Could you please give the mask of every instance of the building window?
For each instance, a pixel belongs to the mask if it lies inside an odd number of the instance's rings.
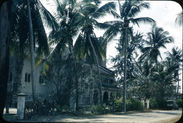
[[[9,77],[9,81],[12,81],[12,72],[10,72]]]
[[[29,73],[25,73],[25,82],[30,82],[30,74]]]
[[[30,82],[30,74],[28,74],[28,82]]]
[[[45,83],[43,81],[43,77],[41,75],[39,78],[39,83],[41,84]]]
[[[25,82],[27,82],[27,73],[25,73]]]

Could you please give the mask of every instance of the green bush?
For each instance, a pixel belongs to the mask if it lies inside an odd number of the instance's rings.
[[[62,105],[62,111],[70,111],[70,107],[68,105],[64,105],[63,107]]]
[[[149,106],[150,104],[150,109],[158,109],[158,104],[156,100],[151,98],[149,104],[150,102]]]
[[[133,110],[139,111],[143,111],[144,109],[143,105],[140,100],[132,99],[128,99],[126,102],[126,110],[129,111],[135,111]]]
[[[158,109],[166,109],[167,107],[166,100],[164,99],[156,99],[158,105]]]
[[[176,100],[176,102],[179,108],[182,108],[183,106],[183,104],[181,103],[183,103],[181,99],[177,99],[179,100]]]
[[[167,109],[166,100],[164,99],[150,99],[150,108],[153,109]]]
[[[142,105],[141,101],[133,99],[127,99],[126,102],[126,110],[129,111],[137,110],[140,111],[144,110],[143,103]],[[121,112],[123,107],[123,101],[121,97],[120,99],[116,99],[114,102],[114,111],[117,112]]]
[[[122,110],[122,104],[123,106],[122,98],[120,98],[115,100],[114,101],[114,111],[117,112],[121,112]]]
[[[105,112],[105,107],[103,105],[99,104],[100,105],[96,105],[92,106],[91,111],[93,114],[104,114]]]

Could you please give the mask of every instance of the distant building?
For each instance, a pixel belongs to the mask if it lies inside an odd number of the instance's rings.
[[[16,63],[18,57],[14,56],[10,57],[9,77],[8,88],[8,92],[11,96],[8,97],[10,101],[10,106],[12,106],[16,107],[17,99],[17,94],[21,92],[26,94],[26,101],[32,101],[32,97],[31,70],[31,59],[26,57],[23,61],[22,72],[21,74],[16,71],[17,67],[21,67],[21,65]],[[79,101],[79,106],[84,106],[97,104],[99,101],[99,92],[98,85],[95,78],[93,78],[91,82],[90,80],[90,76],[87,76],[84,81],[79,81],[79,89],[80,93],[78,103]],[[114,72],[110,70],[105,67],[105,63],[103,62],[104,65],[99,66],[100,74],[101,72],[102,88],[102,97],[103,103],[107,103],[111,100],[113,100],[117,97],[120,96],[120,90],[115,83],[114,76]],[[36,65],[35,68],[35,93],[36,99],[41,100],[39,101],[51,98],[50,95],[51,91],[55,91],[52,85],[48,83],[45,83],[41,73],[43,65],[41,62],[40,64]],[[74,102],[72,95],[70,98],[70,107],[74,106],[75,100]],[[97,73],[97,66],[93,64],[93,72]],[[84,67],[90,71],[89,67],[91,66],[88,64],[83,64]],[[16,81],[18,76],[20,76],[20,82]]]

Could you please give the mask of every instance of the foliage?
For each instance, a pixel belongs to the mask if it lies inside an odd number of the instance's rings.
[[[158,109],[158,104],[156,100],[157,99],[151,98],[149,103],[150,109]]]
[[[57,54],[56,53],[57,57],[54,57],[50,58],[50,61],[47,61],[47,66],[49,66],[49,71],[46,71],[45,82],[51,86],[49,88],[52,90],[54,90],[52,94],[50,91],[51,97],[52,95],[53,100],[55,100],[57,104],[61,106],[70,104],[69,103],[69,99],[72,87],[73,82],[72,84],[71,77],[73,72],[71,71],[74,69],[70,69],[73,67],[69,66],[72,64],[67,64],[71,62],[70,59],[70,58],[63,60],[62,57],[63,57],[62,54]]]
[[[126,106],[127,104],[127,111],[133,111],[134,110],[139,111],[143,111],[144,109],[142,102],[140,100],[132,99],[128,99],[127,102]]]
[[[140,100],[134,99],[127,99],[126,102],[127,111],[131,111],[135,110],[139,111],[143,111],[144,109],[143,105]],[[120,99],[116,99],[114,102],[114,110],[115,112],[119,112],[122,111],[122,106],[123,102],[122,98],[118,98]]]
[[[182,108],[183,106],[183,104],[182,99],[177,99],[176,102],[179,108]]]
[[[105,113],[105,109],[104,105],[100,104],[96,105],[95,105],[91,107],[91,112],[94,114],[104,114]]]
[[[122,107],[123,101],[122,103],[122,98],[121,98],[114,100],[114,110],[115,112],[119,112],[122,111]]]
[[[28,101],[25,103],[25,113],[28,117],[31,113],[31,115],[36,114],[43,115],[48,114],[52,112],[54,112],[55,107],[56,107],[54,102],[49,102],[49,101],[45,99],[44,101],[36,100],[34,101],[36,102]]]
[[[148,38],[147,36],[147,41],[145,41],[144,45],[141,49],[142,54],[139,59],[140,60],[144,60],[148,59],[152,62],[158,63],[156,62],[158,62],[157,59],[158,61],[158,56],[162,59],[161,55],[160,48],[166,48],[165,44],[170,43],[172,43],[174,40],[172,36],[169,36],[169,32],[163,30],[163,28],[157,27],[155,24],[152,28],[151,32],[150,32],[147,34]]]
[[[167,108],[166,101],[165,99],[161,98],[151,98],[150,101],[150,109],[166,109]]]
[[[57,112],[67,112],[71,111],[70,107],[68,105],[64,105],[62,106],[58,104],[55,106]]]

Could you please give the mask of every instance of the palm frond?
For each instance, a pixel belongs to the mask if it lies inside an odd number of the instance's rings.
[[[102,23],[95,21],[94,20],[94,25],[98,28],[102,29],[106,29],[110,27],[110,25],[106,23]]]
[[[97,18],[98,18],[105,15],[106,13],[110,13],[111,11],[112,10],[116,8],[114,7],[116,7],[114,2],[109,2],[105,4],[97,9],[92,15],[92,17]]]
[[[133,18],[132,20],[132,18],[128,20],[134,24],[137,24],[139,27],[139,23],[143,23],[142,22],[146,23],[155,24],[155,22],[152,18],[146,17],[142,17],[138,18]]]
[[[141,12],[143,8],[145,8],[149,9],[150,6],[149,3],[145,2],[132,2],[130,12],[129,10],[128,16],[130,17],[134,17],[139,13]]]
[[[113,16],[114,17],[118,19],[121,17],[118,13],[113,10],[110,11],[110,12]]]
[[[38,3],[37,7],[38,6],[40,11],[42,12],[45,19],[44,20],[47,24],[49,26],[53,29],[56,30],[58,27],[57,21],[56,20],[53,16],[42,4],[39,0],[38,0],[37,5]]]

